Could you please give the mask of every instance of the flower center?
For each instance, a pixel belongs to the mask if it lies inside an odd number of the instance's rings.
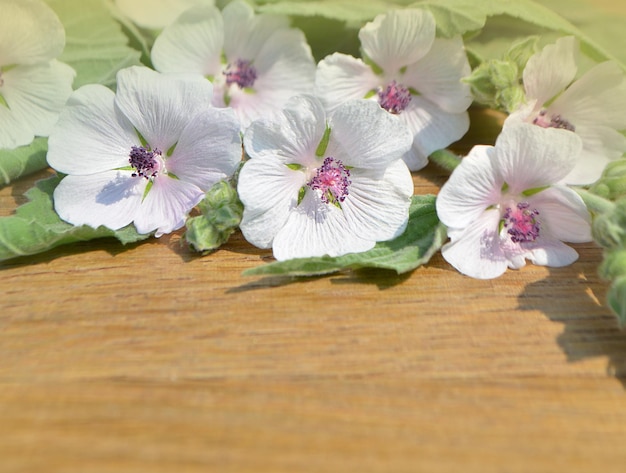
[[[351,183],[349,179],[350,175],[350,171],[343,164],[340,160],[336,160],[332,157],[327,157],[324,161],[321,167],[317,168],[316,175],[306,184],[312,189],[321,191],[321,200],[325,203],[340,204],[338,203],[343,202],[348,194],[348,188]]]
[[[150,150],[142,146],[138,147],[133,145],[129,157],[129,162],[136,171],[132,173],[132,177],[136,177],[140,176],[149,179],[156,177],[159,171],[163,169],[162,153],[159,149]]]
[[[533,242],[539,237],[540,227],[540,223],[536,218],[539,214],[538,210],[529,208],[529,204],[525,202],[521,202],[514,208],[507,208],[503,216],[503,226],[506,228],[512,242],[519,243]]]
[[[533,124],[537,125],[544,128],[556,128],[565,129],[574,132],[575,130],[575,126],[567,120],[558,114],[553,114],[548,118],[547,114],[547,110],[543,109],[539,113],[535,119],[533,120]]]
[[[389,83],[385,89],[380,86],[377,94],[379,103],[382,108],[393,114],[398,114],[406,109],[411,100],[411,94],[408,88],[407,88],[393,80],[393,81]]]
[[[239,59],[233,64],[228,64],[223,73],[226,77],[226,82],[228,85],[237,84],[241,89],[246,88],[253,87],[254,84],[257,78],[257,73],[256,68],[252,66],[251,61]]]

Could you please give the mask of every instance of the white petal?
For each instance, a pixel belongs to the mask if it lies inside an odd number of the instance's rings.
[[[189,120],[199,112],[209,107],[211,102],[213,89],[211,83],[202,77],[193,75],[161,74],[145,67],[132,66],[128,68],[120,70],[117,75],[117,93],[115,99],[116,104],[146,140],[151,148],[166,151],[176,143]]]
[[[350,178],[352,182],[349,188],[349,194],[341,205],[346,220],[351,232],[366,240],[385,241],[399,236],[405,229],[408,219],[408,213],[414,189],[412,177],[404,162],[398,160],[389,166],[382,177],[367,170],[353,169]]]
[[[626,85],[624,73],[616,62],[605,62],[595,66],[574,83],[547,108],[549,114],[559,114],[577,127],[581,125],[590,126],[608,126],[618,130],[626,129]]]
[[[362,61],[351,56],[339,53],[334,53],[319,62],[315,80],[315,94],[321,98],[327,110],[331,113],[341,104],[348,100],[364,98],[368,92],[375,90],[381,83],[381,78],[376,75],[369,66]]]
[[[132,146],[139,146],[140,142],[131,124],[114,105],[114,92],[101,85],[93,84],[84,86],[72,94],[49,138],[47,159],[50,166],[63,173],[81,175],[92,174],[129,165],[129,154]]]
[[[390,74],[395,74],[403,67],[420,60],[430,49],[435,38],[435,20],[431,13],[422,9],[405,9],[401,10],[394,10],[376,17],[373,22],[368,23],[359,31],[359,36],[364,53],[386,72]]]
[[[455,234],[453,240],[442,247],[442,254],[445,260],[461,273],[474,278],[483,279],[491,279],[502,275],[508,267],[508,262],[500,247],[500,239],[498,233],[498,227],[500,216],[498,211],[494,209],[485,212],[462,232]]]
[[[385,111],[375,102],[368,100],[352,100],[341,105],[332,115],[329,120],[329,125],[331,129],[330,140],[326,154],[342,160],[345,165],[370,169],[383,169],[408,151],[412,142],[412,136],[408,129],[399,121],[397,117]]]
[[[156,230],[155,236],[159,237],[164,234],[169,233],[183,226],[187,215],[192,208],[200,202],[204,196],[204,192],[196,186],[190,183],[165,176],[156,177],[153,185],[143,200],[134,220],[135,227],[139,233],[145,234]]]
[[[232,176],[241,160],[242,152],[242,145],[239,131],[240,127],[239,122],[231,109],[215,109],[211,108],[196,115],[184,130],[172,155],[166,162],[166,168],[180,179],[194,184],[202,190],[206,191],[219,180]]]
[[[413,143],[411,153],[405,156],[405,161],[411,170],[418,170],[426,164],[426,158],[434,151],[445,148],[462,137],[469,130],[469,116],[467,112],[457,113],[449,113],[442,110],[438,106],[419,96],[413,96],[407,108],[397,116],[407,125],[413,136]]]
[[[341,210],[333,205],[324,204],[314,192],[307,192],[302,202],[297,208],[290,212],[288,219],[276,235],[272,245],[274,257],[279,261],[295,258],[313,257],[328,255],[334,257],[349,253],[366,251],[372,248],[375,243],[373,239],[362,239],[355,235],[347,223]]]
[[[189,8],[195,5],[202,4],[213,5],[213,0],[115,0],[117,5],[121,12],[139,26],[150,29],[157,29],[165,27],[184,11]]]
[[[462,78],[468,76],[471,71],[461,37],[457,37],[449,39],[436,39],[431,49],[422,59],[408,67],[404,76],[400,79],[405,86],[414,88],[426,99],[448,113],[458,114],[466,111],[473,101],[469,85],[461,81]]]
[[[532,56],[527,63],[523,72],[523,81],[527,98],[536,99],[540,104],[544,104],[561,92],[573,81],[577,71],[576,56],[578,49],[578,41],[573,37],[567,37],[557,40],[555,44],[544,47],[542,51]]]
[[[108,171],[87,176],[66,176],[55,189],[53,194],[55,210],[62,219],[74,225],[88,225],[94,228],[105,226],[116,231],[132,222],[139,207],[147,181],[142,178],[132,178],[130,171]]]
[[[599,179],[606,165],[612,160],[620,158],[626,151],[626,137],[619,132],[611,128],[603,126],[580,126],[576,128],[576,134],[582,138],[583,142],[583,149],[579,159],[575,167],[563,180],[564,183],[575,185],[584,185],[593,183]]]
[[[240,226],[243,235],[252,244],[261,248],[270,248],[275,236],[284,225],[288,218],[290,212],[298,205],[298,196],[300,189],[306,184],[306,177],[303,172],[290,169],[283,163],[277,160],[266,157],[258,159],[253,158],[243,165],[238,178],[238,194],[244,206],[243,216]]]
[[[579,158],[583,143],[577,135],[567,130],[552,128],[543,128],[535,125],[524,123],[506,125],[496,141],[497,158],[495,162],[502,177],[508,185],[511,194],[517,194],[530,189],[546,186],[560,181],[573,169]]]
[[[218,9],[204,5],[187,10],[162,31],[155,41],[151,51],[151,59],[155,69],[161,72],[182,72],[199,74],[204,76],[222,74],[221,57],[224,40],[224,27],[222,17]]]
[[[578,259],[578,253],[572,248],[557,239],[549,240],[541,239],[537,246],[528,252],[526,256],[533,264],[554,267],[562,267],[571,264]]]
[[[315,74],[315,64],[311,55],[310,50],[302,33],[296,30],[281,30],[272,35],[258,54],[254,62],[257,71],[258,77],[254,84],[252,92],[234,87],[230,89],[231,98],[230,105],[242,119],[243,129],[247,128],[251,122],[281,109],[292,96],[312,93]]]
[[[554,186],[530,197],[528,201],[531,207],[539,210],[540,228],[541,235],[545,234],[562,241],[577,243],[591,241],[591,222],[590,215],[581,197],[574,190],[561,186]]]
[[[296,163],[304,165],[314,164],[316,160],[315,152],[325,132],[326,126],[326,116],[320,101],[314,97],[302,95],[294,97],[288,101],[283,110],[271,117],[255,121],[246,131],[244,138],[244,146],[247,153],[254,158],[265,158],[278,159],[285,164]]]
[[[236,0],[230,3],[223,9],[222,14],[224,21],[224,50],[229,62],[237,59],[252,60],[256,58],[260,51],[273,34],[290,26],[287,17],[281,16],[264,14],[255,16],[252,7],[244,1]]]
[[[30,131],[30,135],[47,136],[56,122],[60,112],[72,91],[72,83],[75,74],[73,68],[54,60],[48,63],[29,66],[18,66],[3,74],[4,84],[0,90],[9,107],[11,117],[9,121],[17,121]],[[10,147],[11,136],[3,138],[0,147]],[[26,144],[32,140],[31,140],[18,144]],[[19,141],[17,135],[14,141]],[[5,134],[0,131],[0,136]]]
[[[448,180],[442,187],[438,195],[436,202],[437,213],[441,221],[447,226],[453,229],[462,229],[472,225],[475,221],[479,220],[487,208],[498,203],[501,197],[501,190],[503,183],[496,171],[494,162],[495,156],[494,147],[479,145],[473,147],[469,154],[465,157],[453,172]]]
[[[0,66],[20,64],[22,65],[33,64],[50,61],[60,55],[65,45],[65,36],[64,27],[52,9],[41,0],[3,0],[1,7],[0,24]]]

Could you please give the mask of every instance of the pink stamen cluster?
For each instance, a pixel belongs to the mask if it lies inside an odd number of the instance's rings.
[[[235,65],[229,64],[224,72],[223,72],[226,77],[226,82],[228,85],[237,84],[241,89],[253,86],[257,78],[257,73],[256,68],[252,65],[250,61],[239,59],[233,64]]]
[[[540,227],[540,222],[535,218],[539,215],[539,211],[535,209],[529,209],[529,204],[525,202],[521,202],[513,209],[507,208],[503,216],[504,226],[507,230],[512,242],[517,243],[522,243],[533,242],[539,237]]]
[[[546,115],[547,115],[547,111],[545,109],[540,111],[537,117],[533,120],[533,124],[537,125],[544,128],[556,128],[565,129],[571,131],[575,131],[575,126],[558,114],[551,115],[549,121]]]
[[[137,177],[139,176],[148,179],[155,177],[160,169],[160,166],[156,156],[160,157],[163,154],[157,149],[152,151],[142,146],[141,147],[133,146],[129,156],[129,163],[136,171],[132,173],[132,177]]]
[[[321,191],[321,200],[325,203],[338,203],[343,202],[348,194],[348,189],[351,182],[349,179],[350,175],[350,171],[346,168],[340,160],[336,160],[332,157],[327,157],[324,161],[321,167],[317,168],[316,175],[306,184],[312,189]]]
[[[389,83],[385,89],[379,88],[378,94],[378,102],[382,108],[393,114],[398,114],[406,109],[411,100],[411,93],[407,88],[393,80],[393,81]]]

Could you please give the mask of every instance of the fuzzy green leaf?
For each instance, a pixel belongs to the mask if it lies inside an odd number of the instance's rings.
[[[140,241],[151,236],[138,234],[132,224],[115,232],[102,226],[96,229],[86,226],[74,226],[61,220],[53,209],[52,193],[60,181],[60,177],[55,176],[40,181],[26,193],[29,202],[17,208],[15,215],[0,218],[0,261],[22,256],[40,253],[65,244],[107,237],[115,237],[124,244]]]
[[[435,195],[413,196],[407,228],[402,235],[393,240],[379,243],[371,250],[360,253],[353,253],[334,258],[329,256],[295,259],[272,263],[247,270],[243,275],[271,275],[308,276],[328,274],[347,269],[374,268],[392,270],[400,274],[410,271],[429,261],[432,256],[442,245],[447,237],[445,229],[438,219],[435,208]]]
[[[38,171],[47,167],[46,155],[47,147],[47,138],[35,138],[35,140],[29,145],[10,150],[6,149],[0,149],[0,185],[6,185],[19,177]]]

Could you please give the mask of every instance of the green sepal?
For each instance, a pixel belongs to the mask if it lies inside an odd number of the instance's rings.
[[[403,234],[393,240],[377,243],[373,249],[360,253],[353,253],[337,257],[326,256],[309,258],[301,258],[271,263],[247,270],[243,274],[247,276],[274,275],[291,276],[311,276],[327,274],[349,269],[372,268],[391,270],[401,274],[412,270],[428,262],[434,253],[442,246],[446,239],[446,230],[437,217],[435,206],[435,196],[430,195],[413,196],[409,214],[407,227]]]
[[[210,188],[204,198],[198,205],[201,215],[189,218],[186,223],[186,231],[184,237],[188,244],[197,252],[206,253],[216,249],[228,241],[233,232],[237,229],[243,214],[243,205],[239,199],[236,189],[232,184],[226,181],[220,181]]]
[[[3,95],[0,92],[0,106],[3,106],[7,108],[7,109],[11,109],[10,108]]]
[[[328,146],[329,141],[331,132],[331,128],[327,125],[326,126],[325,131],[321,140],[317,147],[315,152],[316,156],[320,157],[324,156],[325,153]]]
[[[60,245],[108,237],[114,237],[124,244],[132,243],[148,238],[151,234],[139,234],[132,224],[115,231],[102,226],[94,228],[87,226],[74,226],[61,220],[53,208],[53,192],[61,179],[58,175],[39,181],[26,193],[29,201],[16,209],[15,215],[0,218],[0,261],[27,255],[31,255],[47,251]]]

